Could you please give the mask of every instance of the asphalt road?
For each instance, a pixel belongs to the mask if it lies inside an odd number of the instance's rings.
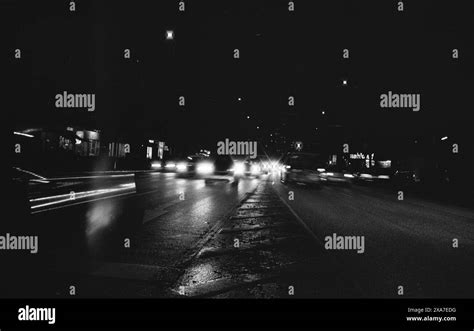
[[[418,197],[412,197],[406,192],[402,201],[398,200],[398,193],[372,187],[328,185],[319,190],[312,190],[300,185],[286,186],[276,183],[275,188],[281,196],[307,225],[316,236],[322,247],[326,243],[325,238],[334,234],[348,236],[364,236],[365,250],[360,254],[353,250],[326,250],[344,266],[344,273],[354,280],[362,291],[364,297],[398,297],[398,287],[403,286],[404,297],[447,297],[474,297],[474,214],[473,210],[431,202]],[[289,200],[289,191],[294,191],[294,200]],[[454,239],[458,239],[458,248],[454,247]]]
[[[265,297],[305,297],[326,298],[355,297],[401,298],[400,285],[405,297],[473,297],[474,210],[431,202],[405,194],[404,201],[398,201],[396,193],[374,187],[327,185],[318,190],[301,185],[282,185],[277,178],[245,179],[235,186],[224,180],[206,181],[199,179],[178,178],[173,173],[150,173],[144,175],[144,184],[137,193],[132,177],[123,176],[112,179],[71,179],[57,180],[54,184],[64,191],[90,192],[91,183],[96,195],[77,195],[78,199],[66,201],[56,197],[57,204],[39,208],[29,221],[28,234],[37,234],[39,238],[39,253],[34,255],[23,252],[7,252],[11,267],[2,294],[6,297],[67,297],[73,295],[83,297]],[[325,249],[326,236],[358,236],[363,239],[363,249]],[[55,196],[56,186],[52,192],[35,189],[32,199]],[[124,192],[106,191],[112,188],[124,188]],[[459,247],[453,247],[454,238]]]
[[[57,186],[64,190],[59,195],[72,191],[76,192],[76,199],[53,199],[61,203],[35,209],[25,228],[26,234],[39,236],[39,254],[32,255],[22,252],[5,252],[11,263],[11,282],[2,293],[9,297],[14,296],[60,296],[67,295],[70,284],[81,284],[78,292],[86,296],[122,296],[123,284],[115,290],[95,286],[94,278],[109,279],[108,284],[112,284],[114,280],[142,281],[156,275],[161,278],[176,272],[175,265],[186,258],[186,254],[244,197],[245,193],[255,188],[259,181],[253,180],[243,181],[237,186],[232,186],[227,180],[213,180],[209,181],[179,178],[174,173],[145,173],[144,191],[127,190],[118,194],[100,191],[134,184],[133,177],[104,178],[88,179],[78,182],[77,176],[56,181],[53,191],[40,190],[35,185],[30,198],[32,206],[37,206],[41,193],[46,197],[56,197]],[[82,198],[81,192],[90,192],[91,188],[101,194]],[[123,296],[137,296],[136,289],[127,291]]]

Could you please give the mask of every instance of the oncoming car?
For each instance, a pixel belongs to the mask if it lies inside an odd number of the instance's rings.
[[[280,181],[285,184],[294,182],[307,184],[307,185],[319,187],[321,183],[321,172],[324,171],[319,154],[311,153],[291,153],[284,158],[282,162],[280,174]]]
[[[336,165],[328,165],[325,170],[321,174],[321,180],[326,183],[336,183],[345,184],[349,185],[353,183],[355,178],[355,175],[343,167]]]
[[[215,181],[234,181],[234,163],[231,157],[226,155],[218,155],[213,157],[189,156],[184,160],[180,160],[176,162],[175,171],[179,177],[191,177],[200,179],[204,179],[208,182]]]
[[[249,158],[245,159],[233,159],[233,165],[232,170],[234,177],[240,177],[238,178],[248,177],[252,177],[259,178],[263,173],[262,165],[260,159],[252,159]]]

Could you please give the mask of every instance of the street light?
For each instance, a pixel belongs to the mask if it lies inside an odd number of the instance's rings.
[[[172,30],[167,30],[166,33],[166,40],[173,40],[174,38],[174,31]]]
[[[440,139],[443,141],[449,139],[447,138],[449,137],[445,136]]]

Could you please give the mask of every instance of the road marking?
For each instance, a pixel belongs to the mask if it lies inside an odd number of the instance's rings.
[[[283,203],[287,206],[289,210],[294,216],[298,222],[310,235],[313,238],[321,245],[321,248],[324,248],[324,244],[316,235],[299,216],[293,209],[278,193],[275,188],[272,187],[272,188]],[[352,283],[357,290],[363,295],[365,293],[359,283],[353,279],[351,279]],[[342,261],[335,256],[334,258],[337,263],[342,267],[344,264]]]
[[[322,246],[324,247],[324,244],[314,233],[306,224],[296,213],[290,205],[281,197],[277,194],[280,199],[286,206],[299,223],[308,233],[314,239]]]

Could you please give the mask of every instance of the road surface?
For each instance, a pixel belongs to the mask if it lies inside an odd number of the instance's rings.
[[[38,234],[39,254],[27,254],[23,252],[2,252],[10,265],[2,293],[6,297],[167,297],[270,298],[312,297],[321,298],[474,297],[472,258],[474,254],[474,211],[467,208],[447,205],[405,195],[404,200],[398,200],[396,192],[374,187],[328,185],[315,189],[300,185],[282,185],[278,177],[266,176],[260,179],[245,179],[235,186],[225,180],[205,181],[201,179],[178,178],[174,173],[142,173],[145,185],[137,190],[133,176],[94,178],[57,178],[52,188],[31,190],[30,200],[33,206],[47,202],[53,204],[37,207],[29,222],[28,235]],[[328,247],[327,241],[340,237],[358,238],[359,247],[337,246]],[[75,192],[75,200],[67,196],[71,190]]]

